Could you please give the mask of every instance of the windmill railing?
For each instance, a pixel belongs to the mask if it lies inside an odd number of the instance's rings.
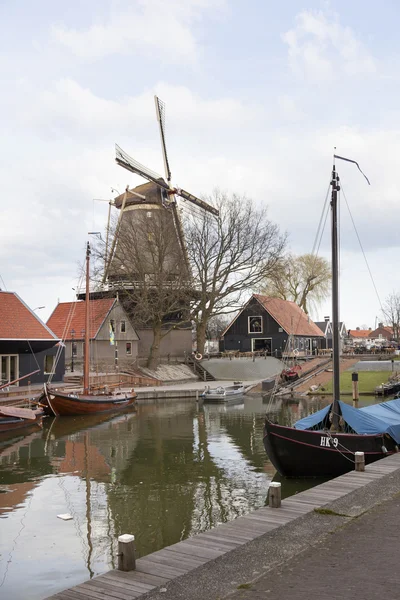
[[[89,294],[103,292],[115,292],[123,290],[131,290],[135,288],[141,288],[145,285],[148,287],[153,287],[158,290],[161,286],[165,289],[170,288],[176,288],[177,284],[177,280],[165,281],[161,283],[149,279],[144,282],[140,280],[124,281],[126,280],[116,280],[111,282],[107,282],[103,284],[94,284],[90,286]],[[183,282],[179,280],[179,289],[183,291],[186,290],[191,290],[195,291],[197,289],[190,280],[188,280]],[[76,289],[77,295],[81,295],[85,293],[85,287],[80,287]]]

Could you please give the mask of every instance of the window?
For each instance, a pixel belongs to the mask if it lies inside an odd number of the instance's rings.
[[[13,381],[19,377],[19,364],[18,355],[4,355],[0,357],[0,383],[7,383]],[[18,381],[17,383],[14,385],[18,385]]]
[[[52,355],[45,355],[44,362],[44,372],[47,374],[52,372],[54,363],[54,356]]]
[[[262,317],[260,316],[250,316],[252,317],[248,317],[248,332],[251,333],[262,333]]]
[[[124,320],[120,322],[120,331],[121,333],[125,333],[126,331],[126,323]]]
[[[126,354],[128,355],[132,355],[132,344],[131,342],[127,342],[126,345]]]

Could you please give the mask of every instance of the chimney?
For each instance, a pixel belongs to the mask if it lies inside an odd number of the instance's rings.
[[[329,322],[330,318],[330,316],[325,316],[324,319],[325,322]]]
[[[378,328],[383,328],[383,323],[378,323]]]

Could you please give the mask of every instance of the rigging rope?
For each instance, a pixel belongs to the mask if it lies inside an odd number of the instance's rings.
[[[343,184],[341,184],[341,190],[346,203],[347,208],[349,212],[352,223],[362,252],[369,274],[381,309],[383,312],[383,306],[373,277],[366,255],[356,226],[349,206],[346,196],[344,191]]]

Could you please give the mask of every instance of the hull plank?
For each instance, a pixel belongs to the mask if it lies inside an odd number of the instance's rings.
[[[47,402],[47,413],[57,416],[76,416],[110,412],[115,412],[123,410],[133,405],[136,400],[137,394],[133,392],[128,395],[122,394],[110,396],[94,395],[85,395],[79,394],[69,395],[47,388],[45,394]]]

